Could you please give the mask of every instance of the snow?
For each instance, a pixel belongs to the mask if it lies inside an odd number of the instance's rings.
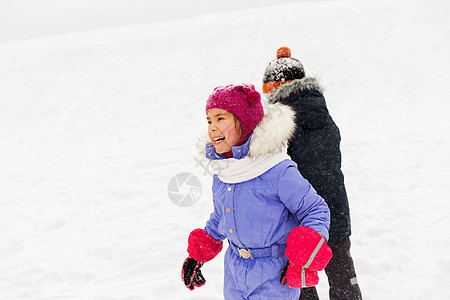
[[[190,19],[0,43],[0,283],[1,299],[91,299],[95,300],[194,299],[222,299],[223,253],[204,266],[205,286],[192,292],[186,289],[180,279],[181,265],[186,256],[187,236],[192,229],[204,226],[212,209],[209,174],[196,161],[195,143],[206,128],[204,109],[206,99],[215,86],[241,82],[254,83],[260,91],[265,67],[275,56],[279,46],[290,46],[293,56],[301,61],[308,75],[317,75],[323,86],[330,111],[342,134],[343,169],[352,213],[352,252],[364,299],[445,299],[450,297],[447,286],[450,264],[449,204],[448,200],[450,171],[448,121],[450,88],[448,81],[450,42],[449,1],[421,1],[340,0],[315,2],[310,1],[203,16]],[[168,184],[175,175],[184,172],[193,173],[201,181],[202,193],[197,203],[189,207],[178,207],[168,198]],[[322,300],[327,298],[326,277],[322,274],[318,289]]]
[[[145,24],[164,21],[170,21],[195,17],[219,12],[232,11],[274,5],[273,0],[227,0],[226,6],[222,2],[203,0],[191,0],[187,3],[182,0],[69,0],[63,1],[59,0],[2,0],[0,4],[0,41],[13,40],[56,34],[122,26],[134,24]],[[277,5],[293,2],[297,0],[277,0]]]

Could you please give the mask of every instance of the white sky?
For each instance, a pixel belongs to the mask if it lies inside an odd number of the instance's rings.
[[[4,41],[22,39],[62,33],[137,24],[141,24],[187,18],[205,14],[273,5],[278,5],[296,1],[294,0],[230,0],[224,1],[202,0],[81,0],[0,0],[0,42]]]

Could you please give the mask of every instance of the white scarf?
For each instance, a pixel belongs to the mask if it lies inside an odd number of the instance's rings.
[[[211,166],[213,173],[217,174],[220,180],[226,183],[237,183],[247,181],[257,177],[261,175],[279,163],[287,159],[291,159],[289,155],[286,152],[286,148],[285,146],[281,152],[271,153],[251,158],[247,156],[242,159],[236,159],[232,158],[212,161]]]

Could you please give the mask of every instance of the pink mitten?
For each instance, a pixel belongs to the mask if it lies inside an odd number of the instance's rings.
[[[207,233],[204,229],[194,229],[190,234],[188,241],[188,249],[189,257],[193,258],[201,263],[207,262],[213,259],[221,251],[223,246],[223,242],[215,239],[209,235]]]
[[[312,228],[301,226],[297,226],[290,233],[287,240],[287,247],[285,253],[289,260],[286,271],[282,276],[282,284],[286,283],[291,287],[298,288],[312,286],[317,284],[319,280],[317,272],[324,269],[332,257],[332,253],[324,238]]]

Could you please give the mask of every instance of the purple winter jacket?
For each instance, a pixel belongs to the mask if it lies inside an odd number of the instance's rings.
[[[227,239],[237,247],[246,249],[270,247],[275,244],[283,245],[292,229],[297,226],[310,227],[327,239],[330,220],[329,209],[325,202],[298,170],[297,165],[286,155],[286,144],[295,128],[294,113],[290,108],[281,104],[268,105],[263,119],[247,142],[241,146],[233,147],[233,158],[227,159],[215,152],[214,146],[210,143],[206,143],[206,156],[215,171],[212,188],[213,194],[214,209],[205,227],[206,232],[217,240]],[[279,284],[279,277],[287,259],[283,252],[279,257],[269,257],[245,260],[229,248],[225,256],[225,276],[224,293],[225,299],[251,299],[250,295],[262,299],[273,297],[284,297],[284,299],[298,299],[299,291]]]

